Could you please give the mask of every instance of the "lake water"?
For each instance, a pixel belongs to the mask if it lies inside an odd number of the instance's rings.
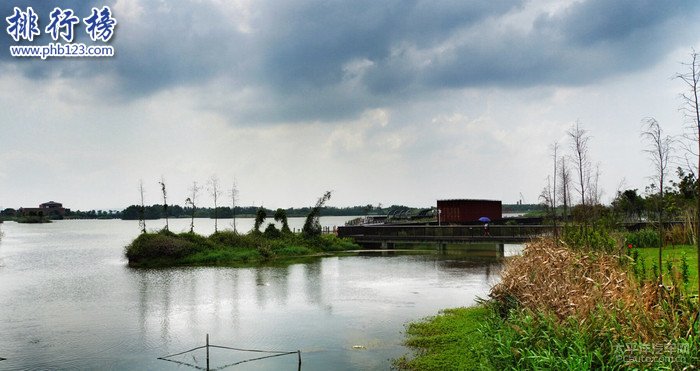
[[[360,256],[319,258],[303,264],[252,268],[184,268],[149,270],[128,268],[123,253],[124,246],[138,235],[138,222],[114,220],[75,220],[36,225],[7,222],[0,225],[4,235],[0,241],[0,358],[0,370],[44,369],[187,370],[192,367],[156,359],[204,345],[207,333],[211,344],[237,348],[291,351],[301,350],[303,370],[381,370],[390,368],[390,360],[408,352],[402,345],[404,323],[437,313],[442,308],[472,305],[477,297],[487,297],[489,287],[499,280],[500,265],[496,262],[475,262],[458,249],[420,254],[368,254]],[[297,370],[296,354],[240,364],[226,370]],[[214,369],[265,354],[211,349],[211,368]],[[205,367],[205,350],[200,350],[173,357],[175,361]],[[213,220],[195,219],[196,231],[207,234],[213,231]],[[189,220],[170,220],[171,231],[189,230]],[[349,217],[329,217],[320,219],[324,226],[342,225]],[[248,230],[253,223],[251,219],[238,219],[238,231]],[[290,225],[299,229],[304,221],[300,218],[291,218]],[[148,229],[164,226],[164,221],[149,221]],[[506,246],[506,254],[517,253],[519,246]],[[218,222],[221,229],[231,219]]]

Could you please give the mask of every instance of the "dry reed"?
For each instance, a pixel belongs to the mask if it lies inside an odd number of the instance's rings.
[[[490,296],[507,309],[516,307],[534,312],[552,315],[561,323],[574,319],[583,330],[602,332],[614,339],[623,338],[627,341],[669,341],[685,334],[693,318],[688,318],[682,297],[676,288],[659,287],[653,283],[639,284],[620,263],[620,257],[600,252],[587,251],[575,251],[564,245],[557,246],[552,239],[540,239],[527,245],[522,256],[508,262],[502,276],[502,281],[492,289]]]

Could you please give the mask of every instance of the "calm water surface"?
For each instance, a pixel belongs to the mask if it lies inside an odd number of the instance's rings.
[[[7,222],[0,225],[4,235],[0,241],[0,358],[0,369],[49,369],[188,370],[193,368],[156,359],[203,345],[208,333],[213,344],[239,348],[302,351],[303,370],[380,370],[390,368],[390,359],[408,352],[402,345],[404,323],[437,313],[440,308],[472,305],[476,297],[485,297],[491,285],[498,281],[500,264],[475,262],[459,252],[394,255],[368,254],[364,256],[321,258],[308,263],[277,267],[241,268],[187,268],[148,270],[127,268],[122,249],[138,234],[137,222],[114,220],[77,220],[34,225]],[[225,368],[232,370],[297,370],[297,356],[282,356]],[[261,354],[217,349],[211,351],[211,368],[223,367]],[[177,361],[205,367],[205,356],[203,349],[172,358]],[[197,230],[201,233],[213,232],[213,220],[196,220]],[[171,220],[171,230],[180,231],[188,229],[189,221]],[[324,226],[342,225],[347,218],[321,218]],[[239,230],[249,230],[252,220],[239,220]],[[293,217],[289,224],[298,228],[304,222]],[[149,229],[159,228],[162,221],[150,222]],[[518,250],[517,246],[506,246],[506,254]],[[230,220],[219,223],[221,229]]]

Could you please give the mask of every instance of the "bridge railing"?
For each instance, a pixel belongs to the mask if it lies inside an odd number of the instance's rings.
[[[346,226],[338,228],[338,236],[343,237],[363,236],[367,237],[371,236],[384,237],[430,237],[434,238],[445,237],[475,237],[484,236],[486,232],[483,226],[479,225],[463,226],[416,226],[378,225],[376,226]],[[520,225],[508,226],[496,225],[488,227],[488,234],[493,237],[534,237],[544,235],[551,235],[554,227],[546,225]]]

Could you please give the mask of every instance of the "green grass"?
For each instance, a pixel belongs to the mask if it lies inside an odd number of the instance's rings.
[[[688,288],[691,293],[697,294],[698,290],[698,273],[697,250],[696,246],[690,245],[678,245],[672,246],[668,245],[663,250],[662,256],[664,268],[664,276],[666,273],[666,265],[669,260],[672,262],[674,268],[680,270],[681,264],[681,257],[685,252],[688,265],[689,277],[689,283]],[[653,263],[658,261],[658,248],[634,248],[639,254],[639,259],[646,259],[646,267],[650,270]]]
[[[482,306],[451,309],[443,310],[440,315],[426,319],[423,321],[410,323],[407,327],[407,339],[405,344],[416,351],[415,357],[411,358],[405,356],[394,360],[394,366],[400,369],[411,370],[488,370],[494,369],[489,359],[488,339],[486,333],[482,330],[483,326],[494,314],[490,308]]]
[[[495,306],[486,303],[475,307],[450,309],[442,311],[440,315],[409,324],[407,330],[405,344],[414,350],[414,357],[404,356],[394,360],[392,365],[401,370],[477,370],[544,369],[578,370],[591,369],[607,369],[614,368],[615,361],[610,358],[610,344],[606,345],[606,350],[591,346],[597,336],[584,331],[573,321],[560,325],[550,316],[523,311],[513,311],[505,319],[500,317]]]

